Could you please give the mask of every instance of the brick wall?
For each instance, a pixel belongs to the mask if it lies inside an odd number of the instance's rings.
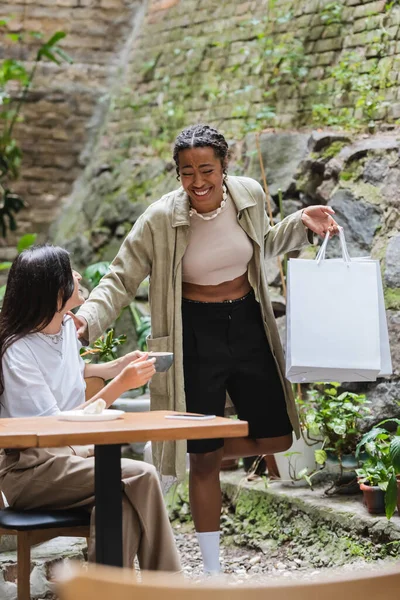
[[[398,79],[398,67],[400,63],[400,5],[389,9],[386,0],[341,0],[277,0],[273,11],[268,0],[205,0],[158,1],[150,8],[145,25],[129,56],[128,80],[116,102],[109,129],[114,139],[114,147],[148,147],[149,136],[170,141],[181,125],[207,119],[235,138],[241,138],[248,131],[270,126],[295,127],[320,124],[317,119],[325,118],[325,124],[335,125],[335,114],[340,125],[356,121],[394,122],[400,115],[400,89]],[[373,73],[366,84],[375,89],[359,91],[355,83],[364,73]],[[349,92],[335,98],[338,85],[350,87]],[[342,82],[348,62],[353,82]],[[342,72],[332,74],[332,70],[342,60]],[[314,104],[321,105],[320,112],[323,116],[311,109]]]
[[[15,132],[22,145],[23,153],[22,178],[13,185],[29,204],[29,209],[19,214],[17,238],[27,230],[45,234],[58,211],[61,198],[70,192],[72,184],[81,170],[80,154],[88,140],[95,107],[109,90],[113,75],[118,67],[119,54],[139,18],[139,10],[143,2],[127,0],[10,0],[0,3],[0,18],[11,17],[10,26],[11,30],[19,33],[33,31],[42,32],[44,41],[59,29],[65,31],[67,36],[60,45],[72,57],[74,64],[60,66],[47,62],[39,68],[32,92],[24,109],[24,122],[19,125]],[[22,46],[2,38],[1,56],[19,59],[29,68],[38,43],[32,38]],[[13,252],[11,245],[15,236],[10,236],[0,255],[0,259],[9,257]]]

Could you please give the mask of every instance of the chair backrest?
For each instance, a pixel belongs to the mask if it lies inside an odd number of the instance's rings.
[[[85,393],[85,397],[86,401],[93,397],[96,394],[105,386],[105,380],[99,377],[87,377],[89,378],[85,378],[86,388]]]
[[[194,583],[180,576],[152,572],[144,573],[141,582],[137,581],[133,572],[125,569],[122,570],[96,566],[91,566],[87,572],[78,572],[60,586],[60,599],[66,600],[147,600],[214,600],[287,600],[363,600],[368,597],[374,600],[399,600],[400,591],[400,563],[396,566],[362,570],[348,575],[324,576],[311,580],[287,581],[286,579],[270,580],[266,579],[265,584],[243,585],[232,585],[228,578],[206,580],[201,583]]]

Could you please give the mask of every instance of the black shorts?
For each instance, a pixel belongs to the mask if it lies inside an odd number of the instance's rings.
[[[260,308],[253,291],[243,298],[236,300],[217,303],[206,303],[182,299],[183,331],[184,377],[187,412],[223,415],[227,391],[240,418],[249,422],[249,437],[256,439],[282,436],[292,433],[292,428],[287,412],[283,387],[264,330]],[[215,451],[223,446],[223,439],[188,440],[188,453],[203,453]]]

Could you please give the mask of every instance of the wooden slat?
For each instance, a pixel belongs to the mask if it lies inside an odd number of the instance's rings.
[[[61,600],[145,600],[221,600],[296,600],[360,600],[367,598],[374,600],[398,600],[400,585],[400,565],[372,569],[368,568],[333,574],[321,574],[318,578],[290,580],[283,578],[277,579],[265,578],[265,582],[249,582],[233,585],[229,578],[212,578],[199,583],[188,580],[181,576],[151,572],[142,572],[142,582],[137,581],[134,573],[128,569],[120,570],[90,564],[88,571],[76,570],[76,574],[68,581],[62,582],[59,586]]]
[[[46,417],[15,419],[0,419],[0,447],[12,448],[43,447],[59,447],[76,444],[112,444],[151,441],[179,440],[190,439],[241,437],[248,435],[248,424],[243,421],[218,417],[214,419],[201,421],[166,419],[166,415],[175,414],[171,411],[154,411],[145,413],[125,413],[122,418],[112,421],[74,422],[64,421],[57,417]]]

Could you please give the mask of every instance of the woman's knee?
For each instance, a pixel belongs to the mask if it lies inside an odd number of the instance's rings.
[[[289,435],[281,436],[278,440],[278,444],[280,449],[279,452],[281,452],[286,451],[290,449],[293,443],[293,439],[292,434],[287,434]]]
[[[273,454],[289,450],[292,445],[293,441],[292,434],[281,436],[275,438],[259,439],[256,440],[256,453],[261,454]]]
[[[156,468],[154,466],[143,461],[139,461],[128,459],[123,459],[121,462],[122,479],[135,478],[141,478],[146,479],[149,481],[158,481],[158,477]]]

